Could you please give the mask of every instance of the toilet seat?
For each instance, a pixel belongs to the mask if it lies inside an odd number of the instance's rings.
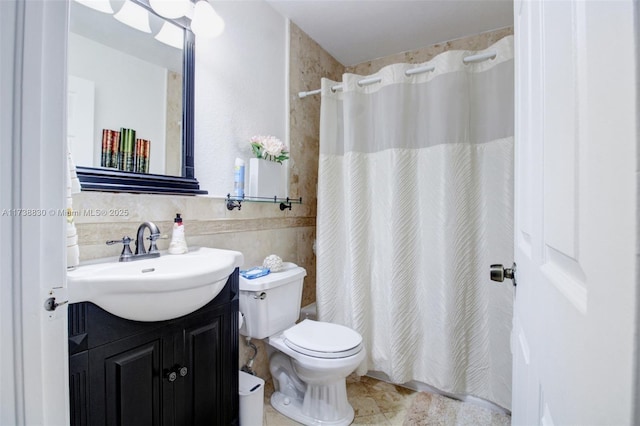
[[[335,358],[343,358],[352,356],[360,352],[362,348],[362,338],[360,334],[349,328],[341,325],[304,319],[305,320],[288,329],[283,332],[284,342],[285,345],[295,351],[311,357],[328,359]]]

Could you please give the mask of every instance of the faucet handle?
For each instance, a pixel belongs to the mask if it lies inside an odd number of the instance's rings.
[[[123,249],[120,256],[120,261],[125,261],[129,259],[129,258],[133,256],[133,254],[129,245],[130,244],[132,240],[130,237],[126,236],[119,240],[110,240],[106,242],[107,245],[111,245],[120,243],[123,244]]]
[[[159,239],[166,239],[169,237],[165,235],[164,236],[159,233],[153,233],[148,237],[145,239],[150,240],[149,253],[157,252],[158,250],[157,246],[156,245],[156,241]]]
[[[121,243],[125,245],[129,245],[132,240],[130,237],[126,236],[119,240],[110,240],[106,242],[107,245],[111,245]]]

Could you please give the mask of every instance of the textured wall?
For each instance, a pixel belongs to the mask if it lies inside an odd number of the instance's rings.
[[[479,34],[436,44],[419,49],[400,53],[377,59],[352,66],[346,67],[346,72],[363,75],[368,75],[377,72],[384,66],[397,63],[422,63],[428,61],[440,53],[451,50],[468,50],[472,51],[485,49],[505,36],[513,34],[513,27],[508,27]]]
[[[182,74],[172,71],[168,71],[167,75],[166,102],[167,106],[166,111],[166,138],[165,175],[181,176],[182,149],[181,146],[182,137],[181,133],[182,127]]]
[[[252,155],[248,140],[255,134],[273,135],[286,142],[287,134],[287,109],[286,105],[287,77],[286,69],[287,21],[263,1],[220,1],[215,3],[216,12],[225,20],[225,30],[220,36],[210,40],[205,39],[196,41],[195,106],[195,165],[199,182],[214,196],[225,196],[233,189],[233,173],[235,157],[243,158],[246,162]]]

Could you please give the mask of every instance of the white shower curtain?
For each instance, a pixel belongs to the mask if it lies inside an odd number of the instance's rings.
[[[342,91],[331,91],[336,82],[322,81],[322,94],[317,229],[317,300],[319,319],[344,324],[358,331],[364,339],[369,357],[359,371],[373,370],[386,373],[393,382],[419,381],[451,393],[478,396],[510,409],[511,399],[511,337],[513,290],[510,283],[497,284],[489,280],[490,263],[510,265],[513,259],[513,72],[513,36],[508,36],[482,52],[452,51],[442,53],[425,65],[435,65],[434,71],[407,77],[404,71],[417,65],[397,64],[386,67],[374,75],[383,78],[380,83],[359,87],[360,75],[344,74]],[[496,58],[466,65],[462,59],[470,54],[496,51]]]

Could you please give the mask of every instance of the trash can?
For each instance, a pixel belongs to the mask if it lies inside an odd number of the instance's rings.
[[[264,387],[265,382],[260,378],[239,370],[239,399],[240,411],[239,416],[240,426],[261,426],[263,423],[263,409]]]

